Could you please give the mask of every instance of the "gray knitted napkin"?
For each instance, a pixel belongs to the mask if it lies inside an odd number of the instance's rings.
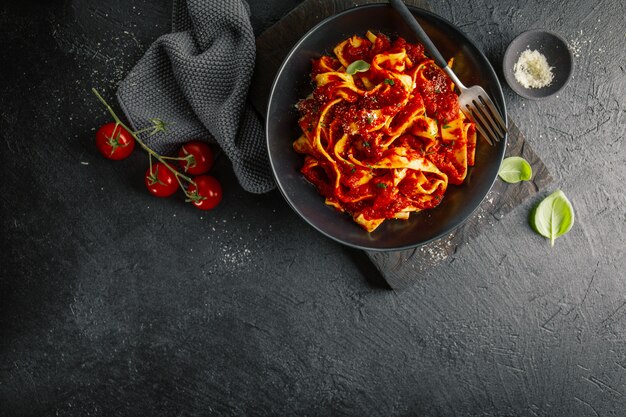
[[[237,178],[244,189],[254,193],[262,193],[273,189],[274,185],[266,150],[264,132],[258,117],[246,100],[255,60],[255,40],[249,17],[249,7],[244,0],[173,0],[172,32],[158,38],[118,87],[117,99],[132,126],[137,129],[151,125],[150,119],[158,118],[170,123],[168,133],[159,133],[149,139],[148,144],[159,152],[169,153],[189,139],[204,139],[218,144],[231,161]]]

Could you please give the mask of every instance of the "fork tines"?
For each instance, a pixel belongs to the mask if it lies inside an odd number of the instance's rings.
[[[478,131],[487,141],[492,146],[503,138],[507,130],[505,123],[500,114],[488,97],[480,95],[470,103],[465,103],[465,109],[462,109],[466,116],[475,122],[475,126]]]

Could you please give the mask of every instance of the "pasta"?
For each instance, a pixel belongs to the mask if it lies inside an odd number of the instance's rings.
[[[387,35],[368,32],[365,37],[353,36],[334,46],[334,56],[326,55],[312,61],[311,77],[314,87],[312,94],[296,103],[302,134],[293,144],[295,151],[305,156],[301,172],[325,199],[326,204],[348,214],[368,232],[372,232],[386,219],[408,219],[410,213],[433,208],[440,204],[449,184],[461,184],[467,175],[468,167],[474,165],[476,134],[474,125],[460,113],[458,96],[450,79],[432,60],[425,56],[423,45],[407,43],[402,37],[392,41]]]

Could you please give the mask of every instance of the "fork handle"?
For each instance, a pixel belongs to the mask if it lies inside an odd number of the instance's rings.
[[[409,10],[402,0],[389,0],[391,5],[402,17],[432,57],[437,65],[443,69],[448,66],[447,62],[443,57],[411,12]]]

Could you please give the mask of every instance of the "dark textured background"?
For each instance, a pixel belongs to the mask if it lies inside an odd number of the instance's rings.
[[[523,100],[504,87],[510,113],[573,204],[578,218],[573,230],[552,247],[527,227],[527,214],[535,200],[525,203],[437,267],[416,278],[416,285],[402,292],[389,291],[362,253],[344,248],[317,233],[295,216],[277,191],[259,197],[240,190],[224,157],[214,173],[226,187],[224,200],[217,210],[204,214],[185,205],[180,197],[161,201],[145,193],[142,179],[148,160],[140,151],[124,162],[109,162],[98,155],[93,143],[94,129],[109,118],[88,91],[93,85],[112,98],[115,86],[156,36],[168,30],[169,1],[4,1],[0,7],[0,165],[1,169],[0,360],[0,416],[382,415],[473,416],[624,416],[626,408],[626,159],[625,6],[623,0],[551,2],[517,0],[464,2],[431,0],[432,10],[459,25],[498,67],[508,42],[523,30],[548,27],[568,40],[576,56],[574,78],[559,96],[538,102]],[[295,0],[270,1],[250,1],[255,31],[260,33],[299,3]]]

